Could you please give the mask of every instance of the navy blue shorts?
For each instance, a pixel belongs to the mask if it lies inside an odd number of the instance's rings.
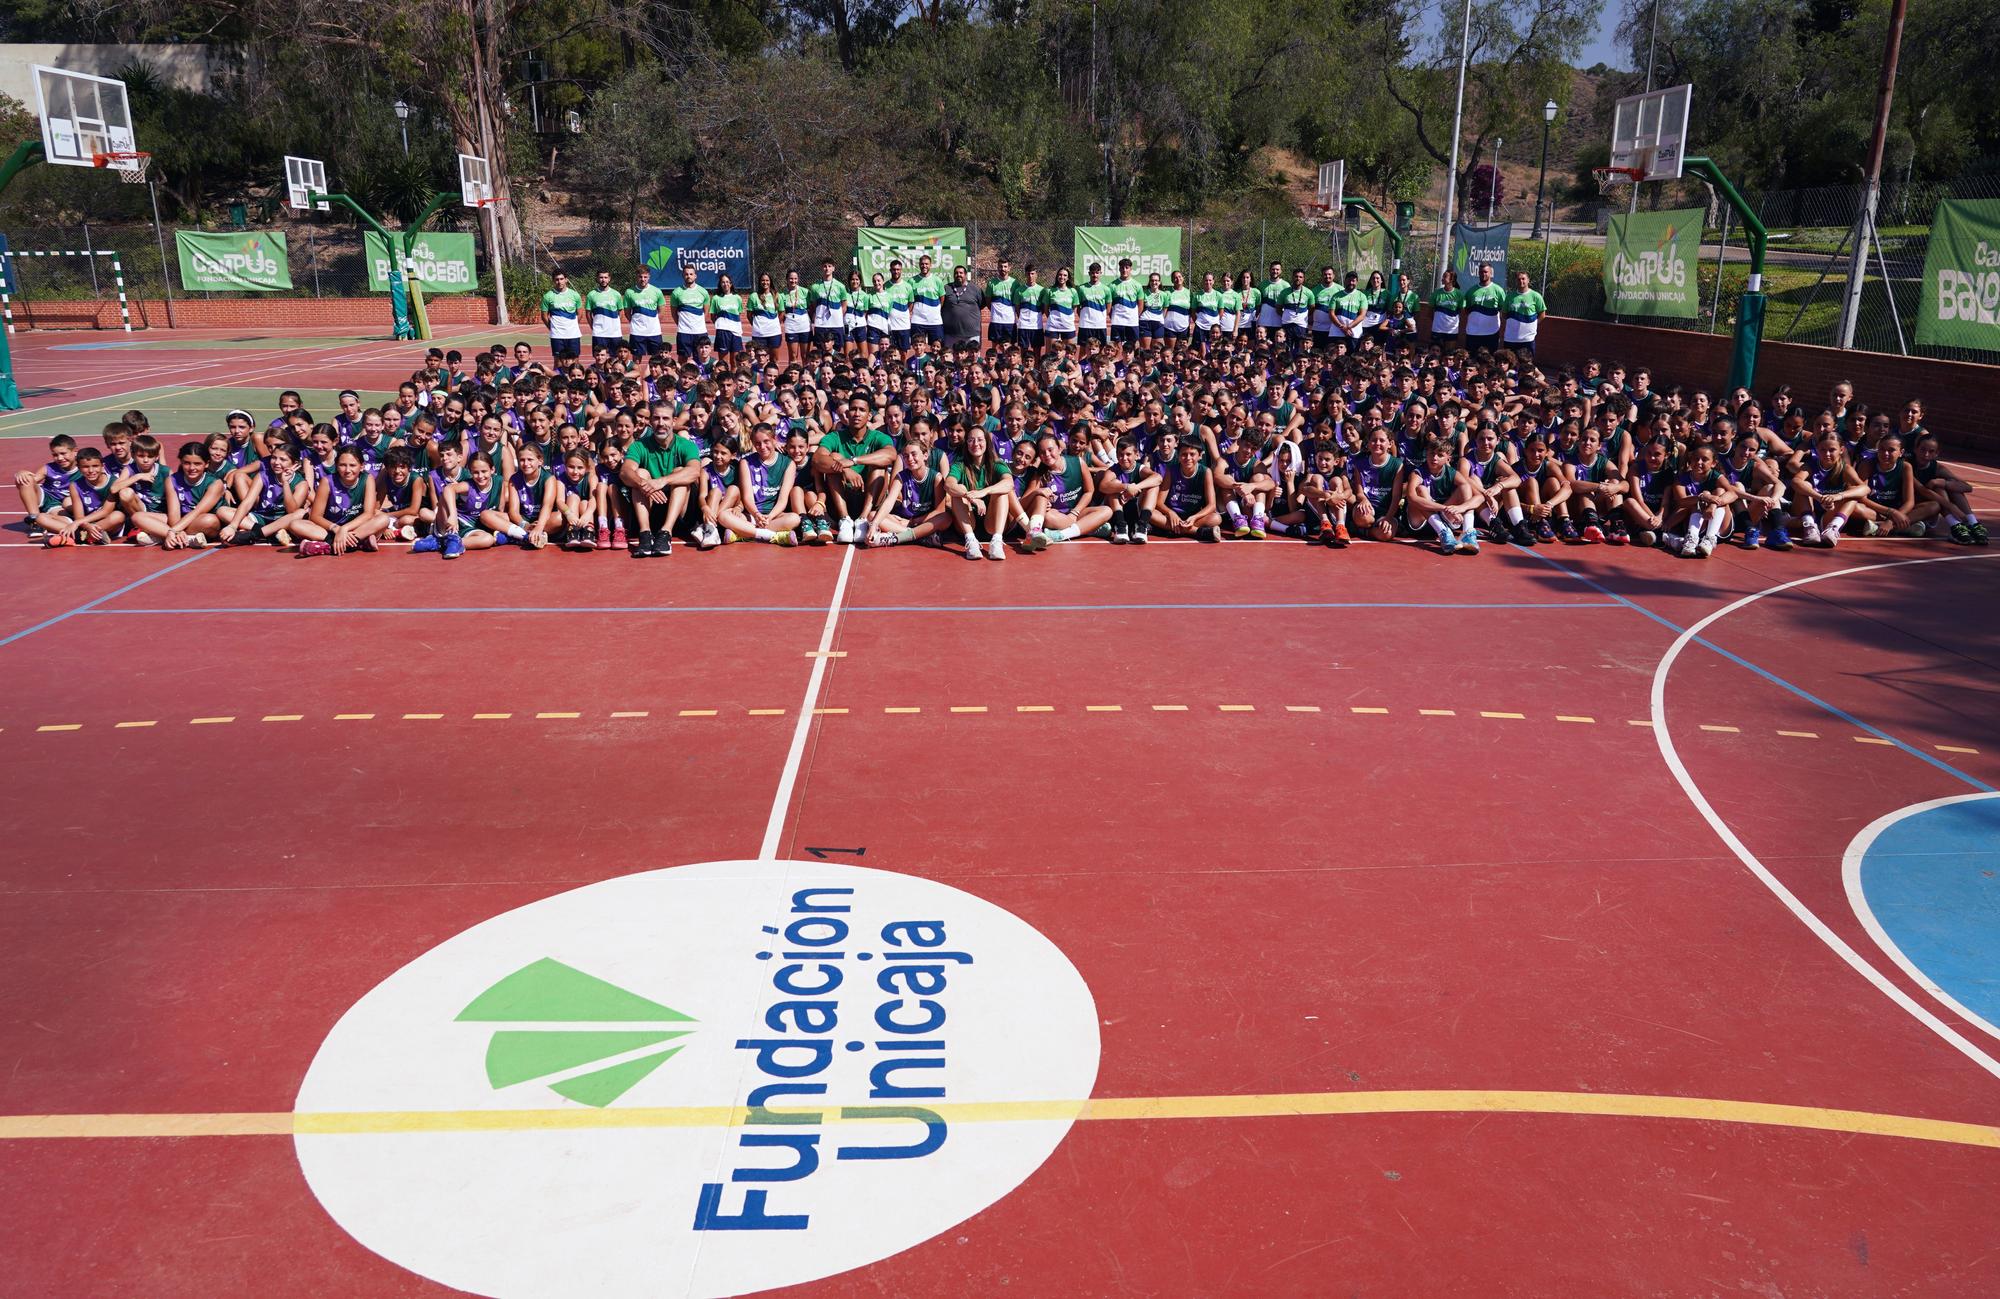
[[[1093,328],[1084,328],[1079,331],[1078,338],[1085,342],[1093,341],[1102,342],[1108,342],[1110,337],[1109,330],[1105,327],[1095,327]]]
[[[581,338],[555,338],[551,337],[550,344],[552,358],[557,361],[569,359],[579,359],[581,355]]]
[[[815,345],[826,347],[839,347],[846,341],[846,331],[842,328],[815,327],[812,332],[812,339]]]
[[[713,339],[714,348],[717,354],[731,354],[743,352],[744,341],[741,333],[725,330],[717,330]]]
[[[888,334],[888,339],[891,345],[901,351],[909,351],[911,343],[911,331],[907,329],[891,329]]]
[[[1136,342],[1139,336],[1139,327],[1135,325],[1111,325],[1110,330],[1111,340],[1115,342]]]
[[[927,324],[913,323],[912,334],[921,334],[935,344],[942,345],[944,341],[944,332],[942,324]]]
[[[1164,321],[1146,321],[1142,320],[1138,327],[1139,337],[1146,339],[1162,339],[1165,335]]]
[[[1041,347],[1043,339],[1043,331],[1038,328],[1033,329],[1016,327],[1014,334],[1015,340],[1021,347],[1031,350],[1037,350]]]
[[[633,334],[630,340],[635,353],[642,353],[647,356],[657,358],[665,355],[667,349],[663,335],[645,335]]]
[[[591,344],[593,355],[614,352],[626,342],[622,335],[599,335],[593,334],[591,338]]]
[[[680,359],[694,359],[698,354],[698,350],[701,344],[708,341],[708,336],[704,334],[676,334],[676,353]]]
[[[986,333],[988,344],[998,344],[1012,342],[1016,334],[1016,327],[1013,322],[1001,323],[993,323],[989,322]]]

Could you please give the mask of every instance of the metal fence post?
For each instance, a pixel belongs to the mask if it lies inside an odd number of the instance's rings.
[[[93,298],[102,297],[95,260],[95,251],[89,222],[85,220],[82,224],[86,257],[93,288]]]
[[[1268,265],[1268,259],[1266,255],[1267,247],[1268,218],[1260,219],[1260,252],[1258,262],[1258,267],[1264,267]]]

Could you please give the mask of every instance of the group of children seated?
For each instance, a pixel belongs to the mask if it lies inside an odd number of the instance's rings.
[[[960,545],[966,558],[998,560],[1088,536],[1125,546],[1163,537],[1214,541],[1289,536],[1339,549],[1354,540],[1425,540],[1445,554],[1477,554],[1483,542],[1655,545],[1687,558],[1705,558],[1730,535],[1746,547],[1833,546],[1850,530],[1988,543],[1967,484],[1945,466],[1916,399],[1891,412],[1863,408],[1843,382],[1811,413],[1786,389],[1762,403],[1740,388],[1718,401],[1597,363],[1549,372],[1507,350],[1470,354],[1454,345],[1398,360],[1367,346],[1353,355],[1297,356],[1279,343],[1248,340],[1144,352],[1101,341],[1032,354],[1010,345],[956,354],[884,351],[864,361],[833,355],[781,367],[767,356],[659,365],[649,356],[545,367],[522,344],[465,359],[433,351],[392,400],[371,408],[347,390],[330,419],[318,418],[289,390],[268,422],[231,410],[221,431],[165,446],[139,410],[104,428],[102,448],[54,437],[46,465],[16,476],[31,532],[52,547],[123,542],[172,549],[271,543],[305,556],[343,555],[396,541],[448,559],[498,546],[669,556],[678,537],[703,550],[731,542]]]

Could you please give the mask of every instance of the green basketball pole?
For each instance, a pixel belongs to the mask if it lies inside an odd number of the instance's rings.
[[[0,193],[4,191],[18,173],[27,166],[44,160],[43,145],[38,139],[20,143],[0,165]],[[5,328],[0,328],[0,410],[19,410],[23,405],[13,375],[10,344]]]
[[[1748,285],[1739,302],[1728,382],[1729,387],[1750,388],[1754,380],[1758,350],[1761,342],[1767,300],[1762,288],[1768,237],[1766,228],[1739,192],[1709,157],[1689,156],[1683,159],[1683,170],[1696,175],[1717,189],[1741,221],[1746,232],[1751,258]]]
[[[1381,226],[1391,244],[1393,260],[1392,273],[1400,273],[1404,242],[1403,237],[1393,224],[1380,213],[1365,197],[1350,196],[1343,199],[1344,205],[1351,208],[1357,207],[1363,210]]]
[[[403,262],[409,257],[416,238],[436,213],[456,195],[438,191],[415,220],[400,234],[392,232],[351,197],[343,193],[326,193],[319,197],[347,208],[380,237],[390,255],[388,275],[394,324],[394,337],[398,340],[428,339],[432,336],[424,311],[420,285],[415,282],[406,282],[402,269]]]

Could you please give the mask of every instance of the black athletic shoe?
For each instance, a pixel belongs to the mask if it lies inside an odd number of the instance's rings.
[[[655,553],[655,534],[650,531],[641,531],[631,546],[629,553],[632,558],[637,559],[651,558]]]
[[[652,557],[670,557],[673,549],[673,539],[670,533],[662,532],[657,535],[652,552]]]
[[[1518,522],[1511,525],[1509,532],[1511,541],[1516,545],[1532,547],[1538,543],[1534,534],[1528,530],[1524,522]]]
[[[1212,524],[1197,529],[1197,536],[1201,542],[1218,543],[1222,540],[1222,531],[1219,525]]]

